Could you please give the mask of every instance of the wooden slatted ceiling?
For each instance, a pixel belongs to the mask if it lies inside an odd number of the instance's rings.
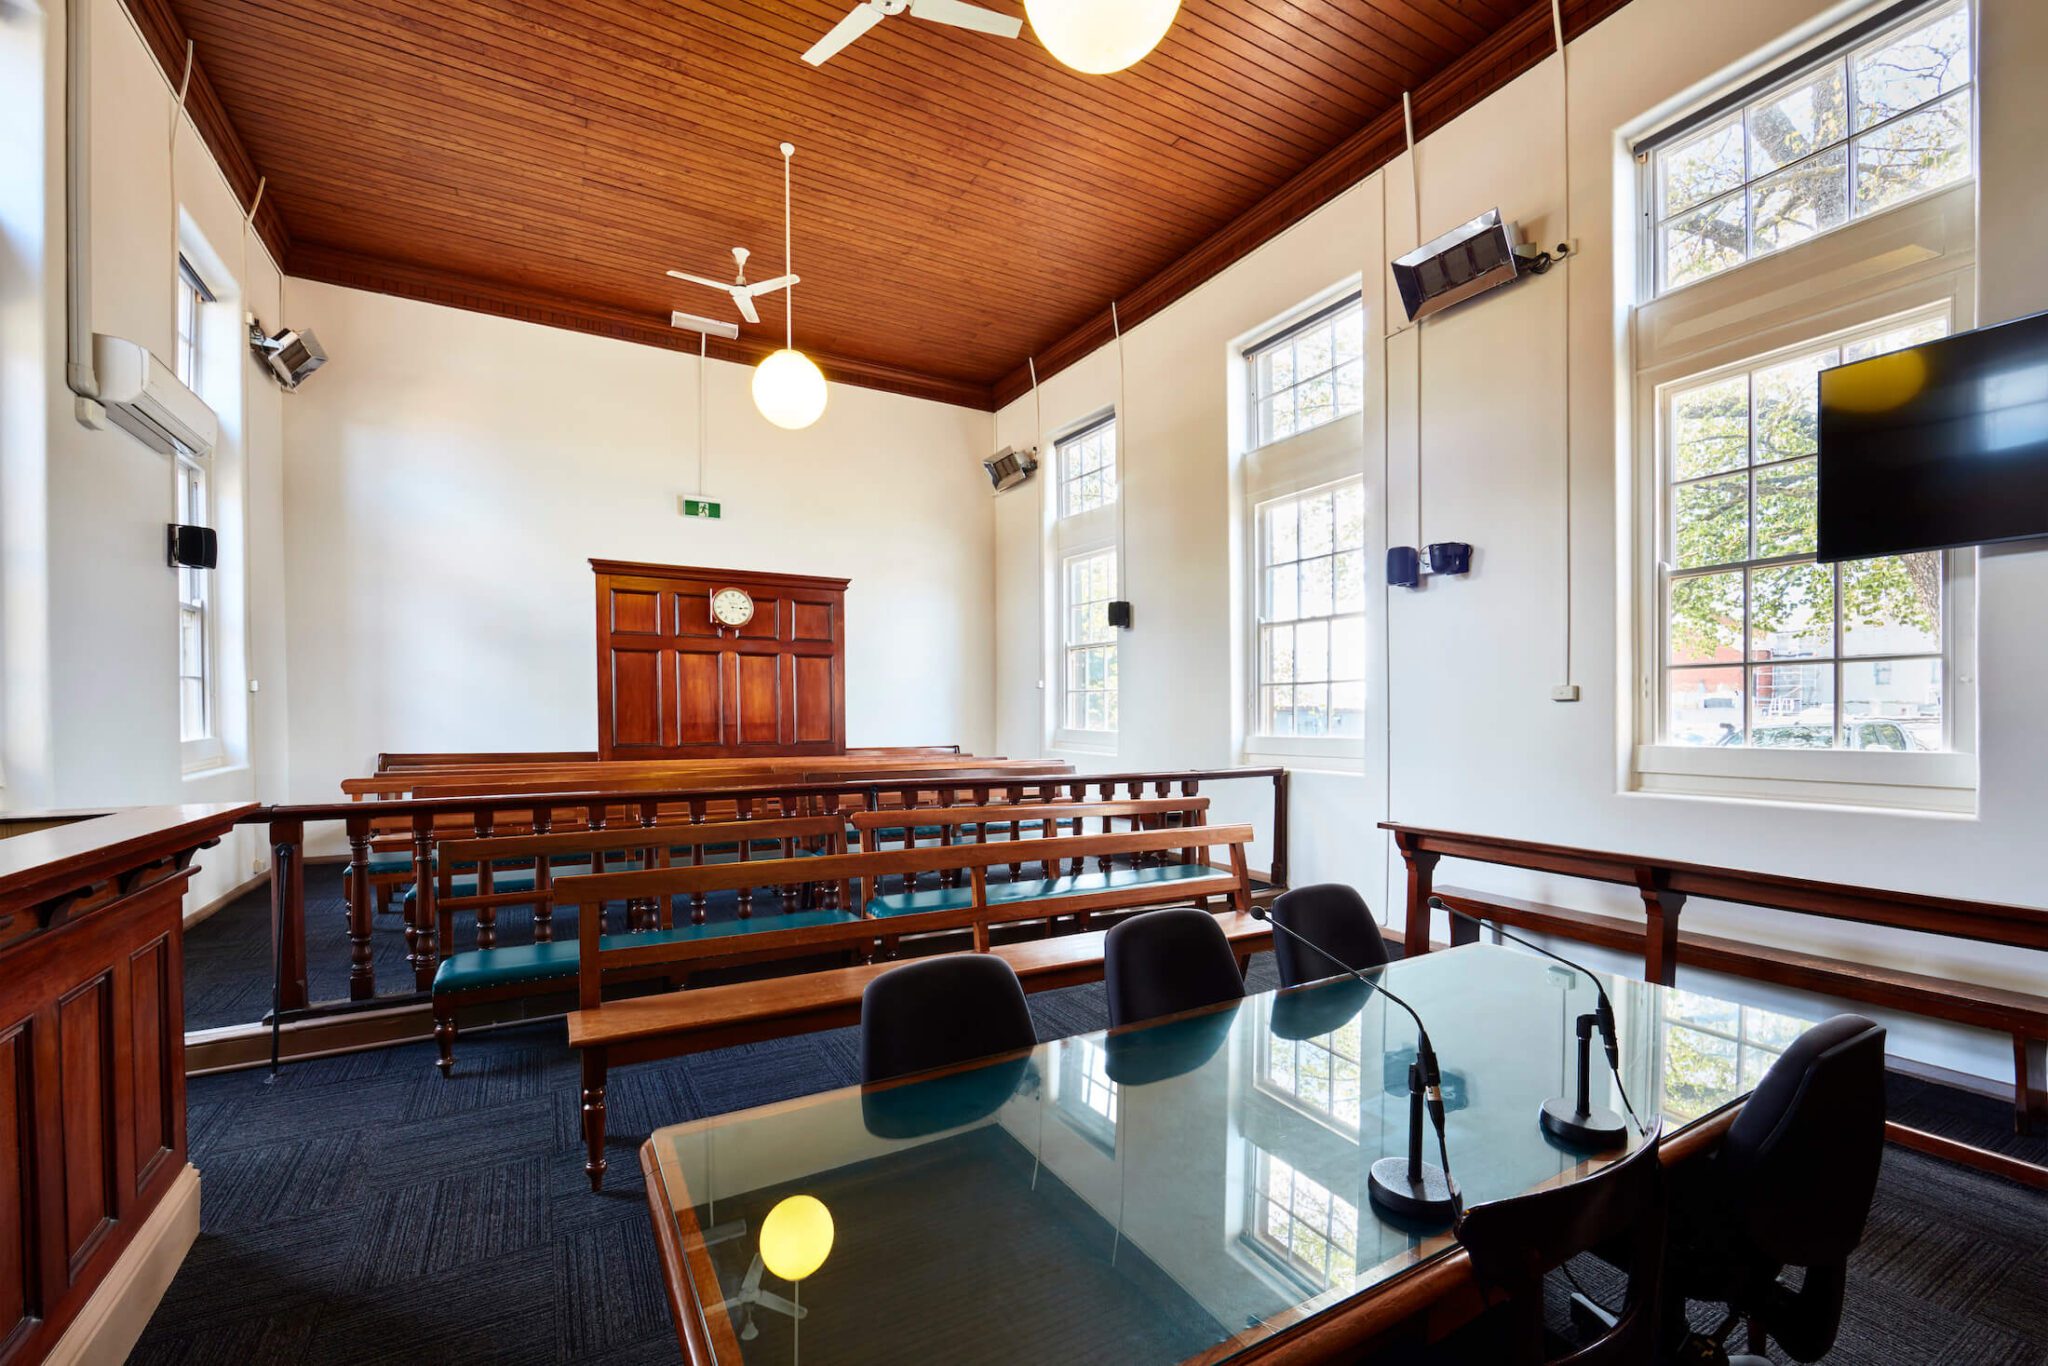
[[[1030,35],[1012,42],[896,15],[817,70],[797,58],[853,0],[553,0],[126,0],[167,68],[181,61],[184,34],[196,40],[205,106],[194,115],[246,197],[258,169],[270,179],[259,226],[289,273],[665,346],[697,346],[665,324],[670,309],[731,317],[723,296],[663,277],[667,267],[724,277],[732,244],[753,248],[752,279],[780,273],[780,140],[796,142],[796,338],[835,378],[987,408],[1022,391],[1024,358],[1037,355],[1043,377],[1107,339],[1110,299],[1132,325],[1364,176],[1398,150],[1400,91],[1415,90],[1420,131],[1435,127],[1552,51],[1547,0],[1187,0],[1165,43],[1129,73],[1090,78],[1062,69]],[[713,354],[750,361],[781,343],[783,298],[771,295],[737,344],[713,341]],[[1571,0],[1567,33],[1588,27],[1626,0]],[[1021,0],[986,0],[991,8],[1021,15]]]

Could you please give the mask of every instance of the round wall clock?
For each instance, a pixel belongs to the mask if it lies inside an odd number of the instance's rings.
[[[710,601],[710,609],[714,622],[727,627],[738,628],[747,624],[754,617],[755,605],[749,594],[738,588],[725,588],[714,593]]]

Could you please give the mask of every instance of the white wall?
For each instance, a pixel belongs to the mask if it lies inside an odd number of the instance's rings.
[[[992,536],[988,485],[978,463],[992,451],[990,414],[833,384],[825,417],[803,433],[780,432],[753,410],[749,367],[708,363],[708,467],[698,490],[697,357],[372,294],[294,281],[288,289],[293,324],[316,329],[333,360],[286,402],[286,564],[291,632],[293,796],[336,800],[340,779],[369,773],[379,750],[594,748],[597,736],[591,557],[847,576],[847,728],[852,744],[956,743],[985,753],[992,742]],[[724,503],[719,521],[681,518],[676,496],[699,490]]]
[[[1992,900],[2042,904],[2042,829],[2048,825],[2048,735],[2037,694],[2048,664],[2038,605],[2048,594],[2048,551],[2023,547],[1984,553],[1980,567],[1981,797],[1975,818],[1630,794],[1620,780],[1628,626],[1617,583],[1630,532],[1617,490],[1633,462],[1617,424],[1623,299],[1616,289],[1617,131],[1692,88],[1715,82],[1829,7],[1815,0],[1637,0],[1571,45],[1570,226],[1583,252],[1571,265],[1408,330],[1385,308],[1385,262],[1419,240],[1407,156],[1127,335],[1125,478],[1134,630],[1122,636],[1124,704],[1118,763],[1211,763],[1232,759],[1231,448],[1220,380],[1233,339],[1354,271],[1365,272],[1369,334],[1388,331],[1365,416],[1368,444],[1385,431],[1386,463],[1366,457],[1367,483],[1396,545],[1455,538],[1477,546],[1474,574],[1412,591],[1373,589],[1390,677],[1374,694],[1385,751],[1342,775],[1296,775],[1292,872],[1297,883],[1330,876],[1375,888],[1382,917],[1399,921],[1400,866],[1371,827],[1381,819]],[[2035,0],[1981,0],[1981,322],[2048,307],[2048,275],[2037,250],[2044,193],[2037,154],[2048,120],[2034,74],[2048,57],[2048,16]],[[1497,205],[1539,243],[1565,231],[1560,64],[1553,58],[1420,143],[1420,238]],[[2048,956],[1873,931],[1805,918],[1694,905],[1687,922],[1859,959],[2017,987],[2038,986]],[[1013,493],[998,504],[998,735],[1011,754],[1044,747],[1032,575],[1038,504]],[[2010,1080],[2008,1040],[1894,1018],[1894,1052]],[[1043,435],[1116,399],[1115,358],[1105,349],[1043,386]],[[1448,864],[1443,880],[1599,908],[1627,908],[1628,896],[1575,882]],[[1576,706],[1548,700],[1564,680],[1565,291],[1570,290],[1571,603],[1575,620],[1569,678],[1584,690]],[[1029,443],[1036,425],[1028,396],[997,415],[1000,442]],[[1755,984],[1688,978],[1742,999],[1774,1000]]]
[[[174,96],[118,0],[87,0],[92,6],[92,240],[93,330],[138,340],[162,358],[174,354],[173,291],[179,216],[187,243],[210,261],[209,281],[222,296],[210,340],[223,377],[222,442],[215,455],[216,516],[228,578],[247,587],[219,602],[222,722],[230,763],[189,779],[183,772],[178,720],[176,576],[164,560],[164,526],[172,517],[171,461],[116,429],[94,432],[78,424],[64,379],[63,6],[51,5],[41,16],[44,108],[41,142],[12,148],[41,163],[43,241],[10,223],[9,238],[33,252],[12,262],[24,298],[39,299],[40,346],[9,347],[8,431],[34,438],[7,442],[5,531],[7,676],[5,805],[11,809],[250,799],[277,794],[284,765],[282,720],[285,703],[280,545],[274,529],[282,522],[279,401],[236,337],[235,319],[246,306],[274,317],[278,274],[258,240],[242,249],[241,209],[190,123],[181,124],[174,199],[169,152]],[[250,875],[263,853],[257,831],[242,830],[204,857],[187,906],[202,905]],[[33,22],[23,7],[8,6],[6,22],[17,37]],[[43,396],[38,423],[17,402],[35,390]],[[246,692],[251,677],[264,685],[259,699]]]

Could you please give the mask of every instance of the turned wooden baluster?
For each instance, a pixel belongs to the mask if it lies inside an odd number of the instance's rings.
[[[897,794],[903,817],[902,827],[904,847],[907,851],[915,846],[919,794],[915,788],[901,789]],[[903,874],[902,891],[906,893],[916,892],[918,883],[918,874],[914,869]]]
[[[370,826],[367,817],[350,817],[345,824],[350,853],[347,914],[350,949],[349,991],[351,1000],[369,1000],[375,996],[374,961],[371,938],[374,900],[370,883]]]
[[[1183,779],[1180,784],[1181,796],[1185,799],[1193,799],[1196,795],[1196,781],[1191,779]],[[1181,812],[1177,819],[1181,825],[1186,826],[1202,823],[1199,813]],[[1179,855],[1183,863],[1198,863],[1196,848],[1191,846],[1182,850]]]
[[[596,834],[606,830],[608,823],[608,808],[601,802],[586,808],[586,828],[589,833]],[[587,907],[578,905],[579,916],[587,911],[597,917],[599,933],[603,934],[605,907],[600,903]],[[627,909],[627,929],[634,928],[633,912],[630,904]],[[592,857],[594,862],[597,854],[593,851]]]
[[[437,925],[437,882],[434,861],[435,840],[432,814],[417,814],[413,820],[413,840],[415,892],[412,933],[413,952],[410,956],[417,990],[430,991],[439,959]]]
[[[753,905],[753,888],[743,887],[738,890],[738,917],[743,920],[751,918]],[[751,862],[751,838],[742,832],[738,840],[738,862]],[[742,798],[735,802],[736,815],[741,822],[752,819],[752,809],[750,800]]]
[[[690,916],[692,923],[703,924],[706,918],[706,896],[702,891],[690,893]],[[692,798],[688,800],[689,820],[690,825],[702,825],[706,820],[705,802],[700,798]],[[691,847],[691,866],[701,866],[704,861],[704,853],[701,843],[693,843]]]
[[[533,923],[533,940],[536,944],[553,942],[552,863],[548,854],[538,854],[535,858],[535,899],[532,911]],[[531,817],[532,833],[539,837],[552,833],[552,808],[541,804],[533,809]]]
[[[496,947],[496,905],[490,900],[494,892],[494,880],[493,859],[483,858],[478,860],[476,875],[476,888],[478,903],[475,909],[476,947],[482,951]],[[494,824],[492,814],[487,807],[475,812],[473,823],[474,838],[487,839],[493,832]]]

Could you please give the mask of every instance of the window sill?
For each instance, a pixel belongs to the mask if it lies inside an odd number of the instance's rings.
[[[182,772],[188,779],[210,775],[228,765],[229,757],[222,742],[216,739],[181,742]]]
[[[1247,761],[1301,759],[1363,761],[1366,753],[1364,739],[1349,737],[1298,737],[1260,735],[1247,738],[1242,751]]]
[[[1636,793],[1909,811],[1952,816],[1975,816],[1977,807],[1978,763],[1975,755],[1960,753],[1901,753],[1877,751],[1771,751],[1737,748],[1646,745],[1637,747],[1631,785]]]
[[[1096,757],[1115,757],[1118,752],[1116,734],[1112,732],[1080,732],[1060,731],[1055,734],[1050,747],[1055,750]]]

